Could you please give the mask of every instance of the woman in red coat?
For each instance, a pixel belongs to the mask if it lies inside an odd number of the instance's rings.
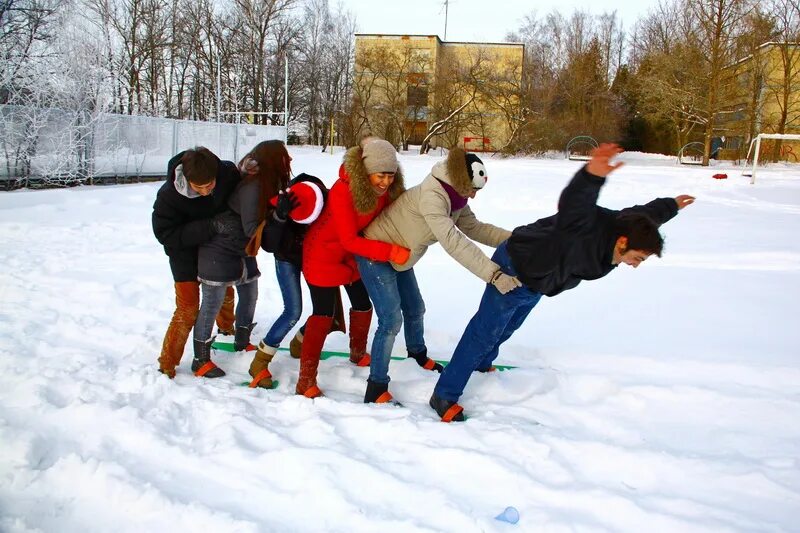
[[[392,261],[402,264],[408,259],[409,249],[388,243],[363,238],[359,234],[383,209],[404,191],[403,179],[394,147],[386,140],[372,139],[360,146],[347,150],[339,173],[339,178],[330,190],[326,204],[319,218],[310,227],[304,241],[302,271],[311,292],[313,311],[306,324],[301,353],[300,374],[296,388],[296,393],[312,398],[321,395],[316,379],[322,347],[332,325],[340,286],[344,286],[351,302],[350,319],[350,361],[360,366],[369,365],[369,355],[365,353],[369,328],[372,316],[372,307],[366,290],[361,280],[353,254],[364,256],[376,261]]]

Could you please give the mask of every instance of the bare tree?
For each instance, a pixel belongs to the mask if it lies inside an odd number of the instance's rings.
[[[245,59],[241,68],[245,84],[249,86],[249,103],[245,100],[242,104],[254,111],[267,111],[267,98],[268,68],[271,60],[274,61],[274,54],[281,51],[286,44],[285,40],[276,44],[273,26],[295,5],[297,0],[235,0],[230,29],[237,42],[237,47]],[[269,123],[269,118],[263,116],[262,123]],[[279,36],[285,36],[284,29],[280,29]]]
[[[722,80],[723,70],[734,58],[736,36],[742,31],[742,22],[749,9],[744,0],[693,0],[687,2],[686,9],[693,16],[686,19],[687,24],[685,30],[689,43],[698,50],[705,69],[706,100],[702,113],[704,117],[704,143],[703,164],[708,166],[715,119],[722,106],[723,96],[721,91],[723,87]]]

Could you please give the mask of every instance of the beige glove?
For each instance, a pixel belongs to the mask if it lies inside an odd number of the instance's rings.
[[[500,293],[504,295],[517,288],[522,286],[522,284],[517,277],[508,275],[499,270],[492,276],[491,283]]]

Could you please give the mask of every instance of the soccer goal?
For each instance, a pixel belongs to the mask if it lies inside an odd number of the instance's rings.
[[[747,161],[749,161],[751,152],[753,153],[753,164],[752,169],[749,174],[745,170],[742,174],[751,177],[751,184],[755,183],[757,165],[759,160],[762,139],[778,139],[785,140],[800,141],[800,134],[767,134],[761,133],[751,140],[751,141],[745,161],[745,165],[747,165]],[[753,150],[755,146],[755,151],[753,152]]]
[[[590,158],[589,154],[591,150],[598,147],[598,143],[592,136],[578,136],[571,139],[567,144],[565,150],[566,155],[569,160],[588,161]]]
[[[678,154],[678,163],[682,165],[702,165],[704,150],[704,143],[700,142],[690,142],[681,147]]]

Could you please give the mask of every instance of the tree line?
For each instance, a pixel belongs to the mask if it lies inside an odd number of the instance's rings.
[[[325,146],[334,132],[336,144],[352,145],[369,125],[364,107],[371,86],[381,82],[386,101],[379,128],[394,132],[401,145],[415,135],[404,125],[411,112],[415,121],[426,102],[421,87],[413,89],[416,57],[371,57],[372,62],[391,65],[397,79],[369,80],[376,70],[356,66],[353,34],[357,28],[354,14],[330,6],[327,0],[232,0],[222,3],[205,0],[0,0],[0,103],[204,120],[235,121],[235,112],[259,112],[250,119],[262,124],[283,124],[284,96],[288,96],[289,127],[307,136],[308,142]],[[763,42],[800,43],[800,0],[665,0],[626,29],[616,13],[529,13],[505,40],[526,44],[521,84],[494,75],[490,58],[476,57],[473,65],[453,65],[450,75],[423,89],[435,104],[424,111],[429,130],[418,135],[427,142],[434,133],[443,137],[481,119],[474,102],[491,103],[513,133],[504,152],[533,153],[562,148],[575,135],[591,135],[600,141],[619,140],[629,149],[673,154],[690,139],[703,142],[708,159],[716,127],[730,110],[731,91],[743,89],[730,81],[730,65],[743,58],[757,56]],[[765,127],[758,112],[766,99],[777,102],[782,115],[769,127],[779,134],[798,127],[797,99],[790,98],[800,82],[800,51],[790,45],[782,50],[783,84],[766,84],[756,76],[749,77],[750,105],[739,110],[750,136]],[[288,88],[283,74],[288,65]]]

